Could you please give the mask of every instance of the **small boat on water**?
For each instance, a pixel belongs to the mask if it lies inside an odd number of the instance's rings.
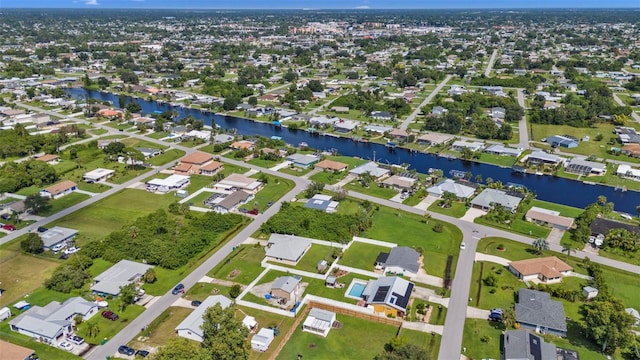
[[[299,148],[307,148],[310,146],[305,142],[300,142],[298,145]]]
[[[544,175],[544,173],[539,171],[536,171],[535,174],[539,176]]]

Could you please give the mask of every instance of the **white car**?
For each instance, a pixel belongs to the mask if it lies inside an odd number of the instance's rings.
[[[463,250],[466,248],[466,245],[463,241],[460,245],[460,249]]]
[[[71,248],[65,249],[63,253],[69,255],[73,254],[79,251],[80,249],[81,248],[72,247]]]
[[[65,244],[60,244],[53,246],[51,249],[52,251],[57,252],[61,250],[65,247]]]
[[[63,342],[58,343],[58,347],[62,349],[67,351],[71,351],[73,349],[73,345],[70,343],[66,341],[61,341]]]

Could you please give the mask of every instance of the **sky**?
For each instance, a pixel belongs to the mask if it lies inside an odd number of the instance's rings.
[[[180,9],[201,8],[224,9],[301,9],[305,8],[316,9],[389,9],[412,8],[449,8],[454,9],[477,8],[601,8],[640,8],[640,0],[512,0],[244,0],[240,2],[224,0],[0,0],[0,8],[143,8],[165,8]]]

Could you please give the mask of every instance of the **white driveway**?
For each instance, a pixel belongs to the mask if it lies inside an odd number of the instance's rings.
[[[504,266],[508,266],[511,261],[507,259],[500,257],[492,255],[489,255],[481,253],[476,253],[475,256],[475,261],[485,261],[499,264]]]
[[[414,208],[415,208],[426,211],[430,205],[431,206],[436,200],[440,199],[436,197],[431,195],[429,195],[425,198],[421,201],[421,202],[414,206]]]
[[[469,209],[461,219],[462,220],[470,222],[474,222],[476,218],[486,214],[486,212],[480,209],[475,208],[471,207],[473,208],[469,208]]]

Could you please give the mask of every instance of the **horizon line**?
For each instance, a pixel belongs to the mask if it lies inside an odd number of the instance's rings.
[[[0,7],[0,12],[3,10],[31,10],[35,9],[48,10],[69,10],[86,9],[90,10],[101,9],[126,10],[134,8],[144,10],[223,10],[227,11],[232,10],[240,11],[247,10],[290,10],[311,11],[352,10],[356,11],[377,10],[577,10],[589,9],[596,10],[623,10],[633,9],[640,10],[640,6],[627,6],[609,7],[587,6],[573,6],[569,7],[565,6],[555,7],[496,7],[430,7],[355,7],[335,8],[283,7],[257,7],[235,8],[205,7],[147,7],[141,6],[119,7],[114,7],[99,5],[85,5],[73,7],[41,7],[37,6],[31,7]]]

